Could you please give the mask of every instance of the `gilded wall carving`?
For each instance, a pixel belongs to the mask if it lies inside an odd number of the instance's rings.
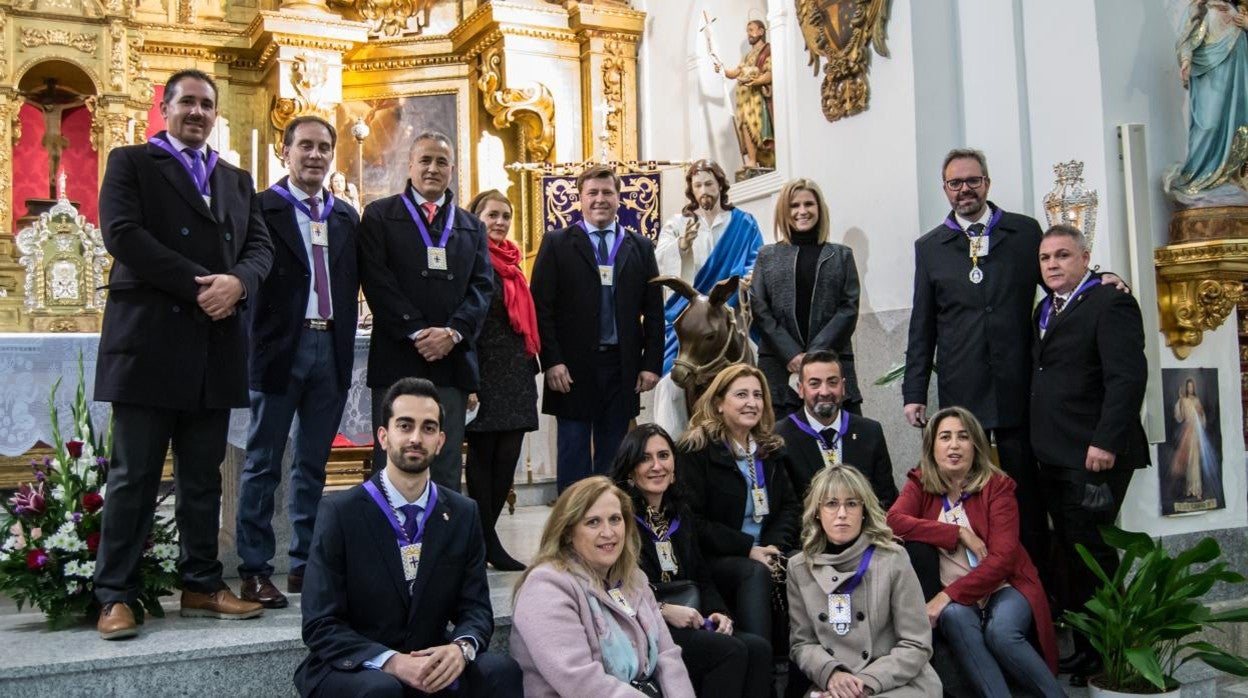
[[[604,131],[606,138],[606,145],[611,152],[618,152],[621,141],[621,130],[625,106],[624,100],[626,61],[626,54],[619,40],[613,40],[606,43],[606,55],[602,62],[601,72],[602,88],[602,96],[608,107],[604,116]]]
[[[799,21],[809,55],[809,63],[817,76],[823,62],[824,77],[821,88],[821,105],[827,121],[834,121],[866,111],[869,104],[869,85],[867,77],[870,65],[872,47],[880,56],[889,57],[886,39],[889,0],[795,0]]]
[[[33,48],[48,45],[66,46],[94,56],[98,47],[98,39],[94,34],[84,33],[74,33],[60,29],[22,28],[20,42],[24,48]]]
[[[422,34],[429,25],[432,10],[438,0],[329,0],[328,5],[333,8],[357,15],[369,24],[369,35],[377,37],[393,37]]]
[[[303,52],[295,57],[290,67],[289,82],[296,95],[292,98],[274,97],[270,111],[270,123],[279,132],[283,131],[288,123],[298,116],[313,114],[329,120],[333,117],[326,105],[323,92],[327,79],[329,67],[326,57]],[[276,155],[280,156],[280,144],[275,142],[273,147]]]
[[[531,161],[549,161],[554,149],[554,100],[550,90],[543,84],[535,82],[520,88],[502,87],[502,67],[503,55],[501,50],[494,49],[482,55],[477,86],[481,92],[486,110],[493,118],[494,128],[505,128],[518,121],[524,130],[524,140],[525,156]]]

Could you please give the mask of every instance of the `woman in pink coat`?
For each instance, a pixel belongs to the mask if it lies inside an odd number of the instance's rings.
[[[646,578],[637,565],[640,541],[630,498],[605,477],[597,475],[574,484],[559,497],[544,528],[537,559],[517,584],[509,651],[523,669],[525,695],[531,698],[561,697],[632,698],[638,697],[691,698],[695,695],[679,649],[672,640]]]

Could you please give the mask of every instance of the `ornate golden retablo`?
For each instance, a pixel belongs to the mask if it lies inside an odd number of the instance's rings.
[[[872,48],[883,57],[889,56],[886,40],[886,27],[888,16],[888,0],[796,0],[799,22],[816,76],[824,59],[821,98],[822,109],[828,121],[834,121],[863,112],[868,108],[869,100],[868,74]]]

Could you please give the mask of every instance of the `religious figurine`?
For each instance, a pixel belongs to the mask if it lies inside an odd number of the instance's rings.
[[[66,87],[58,85],[56,78],[48,78],[42,88],[29,92],[22,93],[22,97],[44,115],[45,131],[41,144],[47,153],[49,163],[48,186],[48,197],[53,200],[57,197],[56,179],[59,172],[63,153],[70,145],[70,141],[63,134],[61,129],[64,111],[84,105],[88,96]]]
[[[1177,49],[1182,80],[1189,93],[1189,135],[1186,161],[1166,176],[1167,191],[1180,203],[1189,206],[1248,205],[1246,170],[1248,163],[1248,90],[1243,89],[1248,77],[1248,4],[1241,0],[1192,0],[1188,8]]]
[[[775,152],[773,118],[771,46],[766,39],[766,28],[762,20],[749,20],[746,31],[750,49],[738,67],[726,68],[717,56],[712,55],[715,70],[738,82],[735,93],[736,126],[746,168],[775,168]]]

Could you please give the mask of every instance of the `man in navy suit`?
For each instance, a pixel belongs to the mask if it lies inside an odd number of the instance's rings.
[[[475,501],[430,481],[430,464],[446,445],[438,390],[428,379],[404,378],[386,390],[382,405],[384,424],[376,433],[388,460],[383,470],[361,485],[325,498],[321,504],[302,597],[303,638],[310,652],[295,672],[294,683],[302,696],[376,696],[433,695],[499,697],[523,696],[522,675],[517,662],[505,655],[486,651],[494,625],[486,575],[483,538]]]
[[[182,615],[227,618],[255,617],[264,611],[260,605],[239,600],[224,584],[217,546],[221,489],[220,466],[224,458],[230,408],[247,405],[245,328],[238,312],[257,292],[272,262],[273,248],[248,174],[224,161],[206,143],[216,119],[218,94],[213,79],[197,70],[175,72],[167,82],[160,109],[168,128],[145,143],[111,151],[98,198],[103,242],[114,259],[100,338],[94,400],[112,403],[114,449],[103,511],[93,590],[102,608],[96,628],[103,639],[129,638],[137,633],[135,611],[139,587],[138,566],[152,523],[163,465],[172,442],[181,554],[178,561]]]
[[[432,478],[443,488],[459,491],[462,466],[461,452],[467,396],[478,389],[479,375],[475,345],[493,294],[493,275],[484,225],[475,217],[454,205],[449,185],[454,166],[453,144],[443,133],[425,132],[416,137],[409,153],[409,179],[403,192],[373,202],[365,208],[359,229],[362,285],[374,317],[368,362],[367,384],[372,390],[374,427],[381,427],[381,400],[387,387],[400,378],[411,376],[427,378],[437,385],[446,416],[443,426],[448,444],[432,465]],[[379,443],[374,450],[374,473],[385,462]]]
[[[543,412],[557,417],[557,484],[559,491],[592,474],[606,474],[631,420],[639,413],[639,394],[655,387],[661,373],[664,347],[664,321],[661,288],[648,282],[658,275],[654,244],[641,234],[624,230],[615,218],[619,207],[620,179],[608,165],[588,166],[577,179],[583,222],[545,234],[536,258],[531,282],[542,345],[541,360],[545,373]]]
[[[300,116],[290,122],[283,132],[283,155],[289,175],[258,196],[275,248],[273,268],[250,303],[250,424],[244,469],[241,477],[236,531],[243,599],[257,602],[268,608],[285,608],[288,599],[270,582],[275,545],[273,528],[274,494],[282,476],[284,451],[294,417],[298,415],[290,482],[289,512],[293,533],[289,554],[288,592],[299,593],[325,479],[325,467],[350,387],[358,304],[358,273],[355,232],[359,218],[351,204],[334,198],[323,186],[333,159],[337,133],[331,124],[316,116]]]
[[[802,500],[813,477],[825,467],[838,464],[852,465],[867,477],[883,508],[887,510],[898,496],[890,457],[882,426],[874,420],[851,413],[843,408],[845,386],[838,354],[828,350],[806,352],[800,363],[798,393],[804,404],[803,408],[776,423],[776,433],[783,437],[788,455],[788,473],[796,495]]]
[[[1031,379],[1030,428],[1034,451],[1039,462],[1042,497],[1052,518],[1059,560],[1065,571],[1055,592],[1063,608],[1080,610],[1100,583],[1078,555],[1075,546],[1081,543],[1111,578],[1119,566],[1118,552],[1103,541],[1098,528],[1115,523],[1134,470],[1149,464],[1150,452],[1140,417],[1148,376],[1141,312],[1135,299],[1107,284],[1089,269],[1090,254],[1083,234],[1073,227],[1057,224],[1044,233],[1039,249],[1039,267],[1049,294],[1034,311],[1033,373]],[[1070,672],[1074,684],[1099,671],[1100,658],[1085,638],[1076,632],[1075,654],[1063,661],[1063,669]]]

